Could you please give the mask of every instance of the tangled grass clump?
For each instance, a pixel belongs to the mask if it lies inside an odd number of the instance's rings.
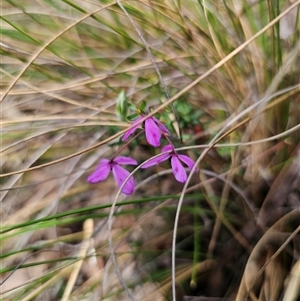
[[[1,254],[1,300],[147,300],[198,301],[208,300],[295,301],[299,299],[300,164],[299,136],[300,94],[300,30],[299,21],[300,1],[99,1],[61,0],[21,1],[12,0],[2,3],[1,126]],[[135,191],[129,196],[121,196],[123,177],[118,190],[108,174],[104,183],[92,185],[85,180],[102,158],[111,158],[120,151],[150,169],[143,169],[141,164],[129,174],[135,176]],[[122,138],[137,117],[142,131],[148,119],[147,140],[142,135],[126,141]],[[159,146],[161,135],[166,139],[161,146],[172,145],[171,153],[162,155],[147,144]],[[191,158],[188,176],[178,164],[180,158]],[[128,116],[133,107],[139,114]],[[168,159],[172,160],[173,176]]]

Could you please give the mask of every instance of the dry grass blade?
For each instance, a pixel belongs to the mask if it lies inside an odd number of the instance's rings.
[[[74,288],[75,282],[78,276],[80,269],[81,268],[83,263],[83,259],[85,258],[89,248],[90,248],[91,242],[90,238],[91,239],[93,232],[93,220],[91,219],[87,219],[84,223],[83,227],[84,227],[83,243],[79,253],[78,252],[78,257],[82,259],[81,260],[75,263],[74,267],[71,273],[63,295],[61,301],[65,301],[69,300],[72,289]]]
[[[99,12],[107,7],[111,6],[113,4],[109,4],[109,5],[99,8],[92,12],[85,15],[81,18],[67,27],[57,35],[56,35],[52,38],[39,49],[32,57],[28,62],[26,66],[23,69],[15,78],[7,89],[2,95],[0,99],[0,103],[2,102],[11,90],[21,77],[32,64],[39,56],[45,49],[61,36],[67,32],[78,24],[82,22],[86,19]]]
[[[240,301],[244,300],[248,295],[252,296],[254,290],[260,290],[255,286],[261,286],[261,294],[268,284],[263,285],[261,276],[265,269],[278,255],[299,232],[299,226],[294,230],[292,234],[285,232],[284,229],[298,222],[300,217],[298,208],[283,217],[270,228],[257,244],[251,253],[245,269],[243,277],[237,296],[235,300]],[[265,255],[263,254],[269,249],[267,248],[275,244],[276,245],[282,245],[278,249],[261,268],[261,263]],[[275,286],[275,291],[270,289],[268,290],[274,294],[271,300],[275,300],[279,297],[277,289],[283,286],[283,282],[286,276],[280,280],[283,280]],[[279,272],[278,269],[280,265],[276,264],[276,276]],[[275,277],[273,280],[277,281],[281,279]],[[274,276],[274,270],[272,274]],[[283,232],[280,231],[282,228]]]
[[[300,185],[299,162],[299,102],[300,98],[299,47],[300,1],[157,1],[23,0],[9,0],[2,4],[1,59],[0,77],[2,85],[1,105],[0,218],[1,298],[8,301],[23,300],[95,300],[176,301],[207,300],[296,301],[299,296],[299,189]],[[100,170],[104,159],[113,160],[120,156],[129,156],[138,162],[137,167],[125,166],[135,181],[133,194],[120,197],[119,180],[114,168],[106,178],[99,175],[100,182],[94,185],[87,181]],[[162,135],[159,147],[151,147],[145,134],[149,116],[157,118],[171,133],[167,136]],[[138,115],[144,117],[131,139],[120,139]],[[184,184],[178,181],[175,156],[182,158],[181,181],[187,180]],[[174,152],[161,155],[161,149],[168,144],[174,145]],[[193,165],[187,157],[196,163],[192,171],[185,164]],[[178,131],[182,131],[182,140],[178,139]],[[149,168],[141,167],[149,161]]]
[[[291,274],[288,280],[286,291],[284,296],[283,301],[296,301],[299,295],[299,290],[300,282],[299,284],[300,274],[300,261],[298,260],[294,265],[291,271]]]

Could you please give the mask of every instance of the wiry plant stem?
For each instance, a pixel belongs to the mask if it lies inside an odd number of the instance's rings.
[[[227,124],[215,135],[199,157],[196,161],[194,166],[191,170],[181,192],[177,207],[174,225],[173,229],[172,246],[172,257],[171,261],[172,267],[172,297],[173,297],[172,301],[176,301],[176,274],[175,267],[176,269],[175,260],[176,240],[179,221],[179,217],[185,194],[188,186],[193,175],[197,168],[211,148],[215,145],[230,133],[230,127],[237,121],[243,117],[251,111],[258,107],[262,104],[267,102],[274,98],[278,95],[282,94],[294,89],[300,85],[297,85],[280,91],[276,93],[271,96],[267,96],[252,105],[234,117],[229,120]]]
[[[148,45],[141,32],[125,8],[120,1],[121,0],[116,0],[117,3],[131,23],[135,30],[136,31],[145,47],[150,59],[153,66],[158,76],[160,83],[164,90],[168,100],[171,98],[167,87],[156,63],[153,55]],[[178,116],[174,107],[173,103],[171,103],[172,110],[175,117],[177,124],[178,122]],[[180,140],[182,141],[182,137],[181,128],[178,126]]]

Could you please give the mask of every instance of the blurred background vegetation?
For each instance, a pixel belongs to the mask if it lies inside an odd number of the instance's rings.
[[[300,301],[300,225],[300,151],[299,147],[300,95],[300,44],[299,1],[264,0],[250,1],[183,1],[177,0],[163,1],[143,0],[121,2],[146,41],[171,96],[178,118],[176,123],[171,109],[167,107],[160,110],[160,119],[171,129],[171,138],[178,147],[185,146],[188,154],[196,161],[216,135],[224,134],[217,144],[200,159],[199,169],[192,177],[183,198],[176,240],[176,249],[172,249],[172,237],[177,206],[183,186],[174,180],[168,164],[137,172],[135,178],[137,185],[135,193],[129,197],[119,197],[111,234],[118,266],[131,297],[127,295],[116,274],[108,246],[107,217],[117,192],[113,179],[95,185],[87,184],[86,179],[102,157],[110,157],[122,144],[119,138],[109,139],[130,125],[116,110],[116,105],[121,96],[137,106],[144,100],[153,108],[163,106],[168,99],[139,34],[116,1],[43,0],[1,1],[1,117],[1,300],[138,300],[172,300],[171,252],[176,254],[176,301],[254,300],[265,301]],[[141,139],[133,142],[123,153],[135,158],[141,163],[156,153]],[[178,125],[183,132],[183,144],[178,138]],[[238,48],[264,28],[253,41]],[[228,57],[234,50],[237,55]]]

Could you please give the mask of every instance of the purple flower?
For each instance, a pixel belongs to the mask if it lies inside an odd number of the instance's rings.
[[[170,153],[165,154],[161,154],[161,155],[155,158],[151,159],[146,163],[141,166],[141,168],[147,168],[154,165],[158,164],[170,158],[171,158],[171,164],[173,173],[175,177],[175,178],[178,182],[185,183],[187,179],[187,175],[185,169],[181,163],[181,161],[186,164],[189,168],[190,169],[192,169],[195,163],[192,159],[185,155],[179,154],[176,153],[172,145],[166,145],[166,146],[162,148],[162,152],[170,151]]]
[[[155,147],[156,147],[160,146],[161,134],[163,132],[167,134],[169,134],[169,132],[167,128],[156,118],[152,116],[152,117],[147,118],[144,123],[146,139],[149,144]],[[125,141],[130,135],[134,133],[139,126],[140,124],[140,120],[145,116],[139,116],[132,124],[133,127],[128,130],[125,134],[122,139],[122,141]]]
[[[129,172],[120,166],[120,164],[138,165],[137,161],[129,157],[119,156],[112,160],[104,159],[101,160],[99,165],[93,173],[88,177],[87,181],[91,183],[96,183],[105,180],[108,176],[112,169],[113,174],[119,188],[123,184],[125,180],[130,174]],[[131,176],[124,186],[122,190],[123,194],[129,195],[133,193],[134,189],[134,180]]]

